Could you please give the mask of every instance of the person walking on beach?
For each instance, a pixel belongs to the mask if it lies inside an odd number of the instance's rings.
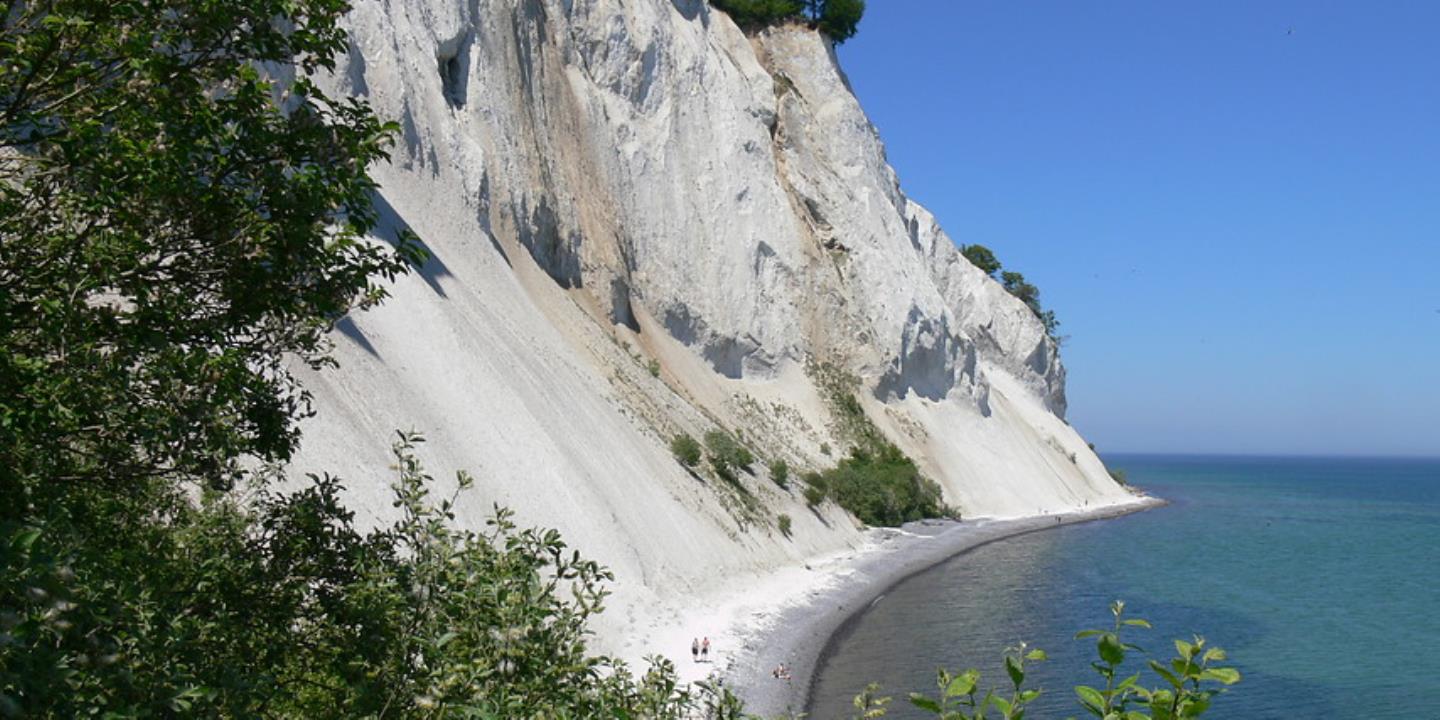
[[[692,638],[692,643],[691,648],[693,661],[699,663],[700,645],[698,638]]]
[[[701,662],[709,662],[710,642],[707,635],[702,642],[700,651],[701,655]]]

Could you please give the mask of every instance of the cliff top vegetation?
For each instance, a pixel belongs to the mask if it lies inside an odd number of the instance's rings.
[[[865,9],[865,0],[712,0],[712,5],[730,15],[735,22],[745,28],[765,27],[785,22],[800,20],[808,23],[838,43],[842,43],[855,35]]]

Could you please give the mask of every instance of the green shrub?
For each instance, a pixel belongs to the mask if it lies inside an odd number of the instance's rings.
[[[841,43],[854,36],[865,9],[865,0],[710,0],[713,6],[727,13],[740,26],[749,29],[764,27],[794,20],[806,20],[837,43]]]
[[[712,466],[720,477],[733,483],[736,479],[735,471],[740,470],[748,472],[750,467],[754,462],[754,458],[749,450],[728,433],[718,430],[707,432],[704,439]]]
[[[809,0],[817,27],[837,43],[842,43],[855,35],[865,10],[865,0]]]
[[[752,28],[763,27],[803,16],[804,6],[802,0],[712,0],[713,6],[726,12],[741,27]]]
[[[788,465],[784,460],[778,459],[771,462],[769,466],[770,477],[775,484],[783,489],[788,486],[789,470]]]
[[[827,457],[832,455],[832,450],[831,446],[827,443],[821,443],[820,450],[821,454],[827,456]]]
[[[778,527],[781,533],[787,538],[791,537],[792,531],[792,518],[787,514],[780,514],[778,517]]]
[[[1110,476],[1120,485],[1124,486],[1128,485],[1128,478],[1125,469],[1110,469],[1109,472]]]
[[[823,474],[823,485],[831,498],[866,524],[874,526],[896,526],[907,522],[946,514],[939,486],[921,474],[917,466],[894,445],[887,443],[874,452],[858,448],[837,466]]]
[[[647,362],[646,368],[653,377],[659,377],[661,370],[661,366],[658,360],[652,359]]]
[[[962,255],[973,265],[992,277],[1003,267],[991,250],[984,245],[967,245],[962,247]]]
[[[685,467],[692,468],[698,464],[701,458],[701,446],[693,437],[685,433],[680,433],[673,438],[670,444],[670,449],[677,460]]]
[[[814,508],[823,503],[827,496],[823,487],[814,485],[807,485],[803,492],[808,507]]]
[[[556,531],[518,528],[501,508],[479,532],[455,527],[454,497],[432,497],[433,481],[414,456],[418,436],[403,435],[393,449],[400,475],[392,490],[399,519],[387,526],[361,532],[342,503],[343,487],[328,475],[284,493],[257,479],[254,497],[237,493],[149,495],[147,515],[117,515],[114,508],[19,529],[0,526],[0,604],[11,617],[0,653],[0,715],[31,717],[436,717],[444,707],[481,717],[530,717],[536,707],[560,717],[592,717],[596,708],[632,708],[638,717],[673,718],[705,716],[710,705],[735,703],[720,690],[679,687],[672,664],[657,661],[643,677],[632,676],[620,663],[587,650],[588,622],[601,608],[610,572],[568,550]]]

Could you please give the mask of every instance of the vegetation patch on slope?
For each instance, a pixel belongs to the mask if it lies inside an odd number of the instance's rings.
[[[875,526],[897,526],[903,523],[926,518],[958,516],[958,512],[944,504],[940,485],[922,475],[916,464],[884,436],[865,413],[856,395],[860,384],[858,377],[830,363],[816,363],[809,368],[811,376],[832,411],[835,432],[850,445],[849,454],[834,467],[821,472],[806,474],[806,500],[812,507],[829,498],[867,524]]]

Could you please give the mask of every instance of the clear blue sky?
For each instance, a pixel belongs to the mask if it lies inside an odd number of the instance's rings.
[[[1024,272],[1063,322],[1072,424],[1105,451],[1308,454],[1440,455],[1440,2],[1196,1],[871,0],[858,36],[840,48],[842,65],[884,139],[905,191],[934,211],[956,242],[990,245],[1008,268]]]

